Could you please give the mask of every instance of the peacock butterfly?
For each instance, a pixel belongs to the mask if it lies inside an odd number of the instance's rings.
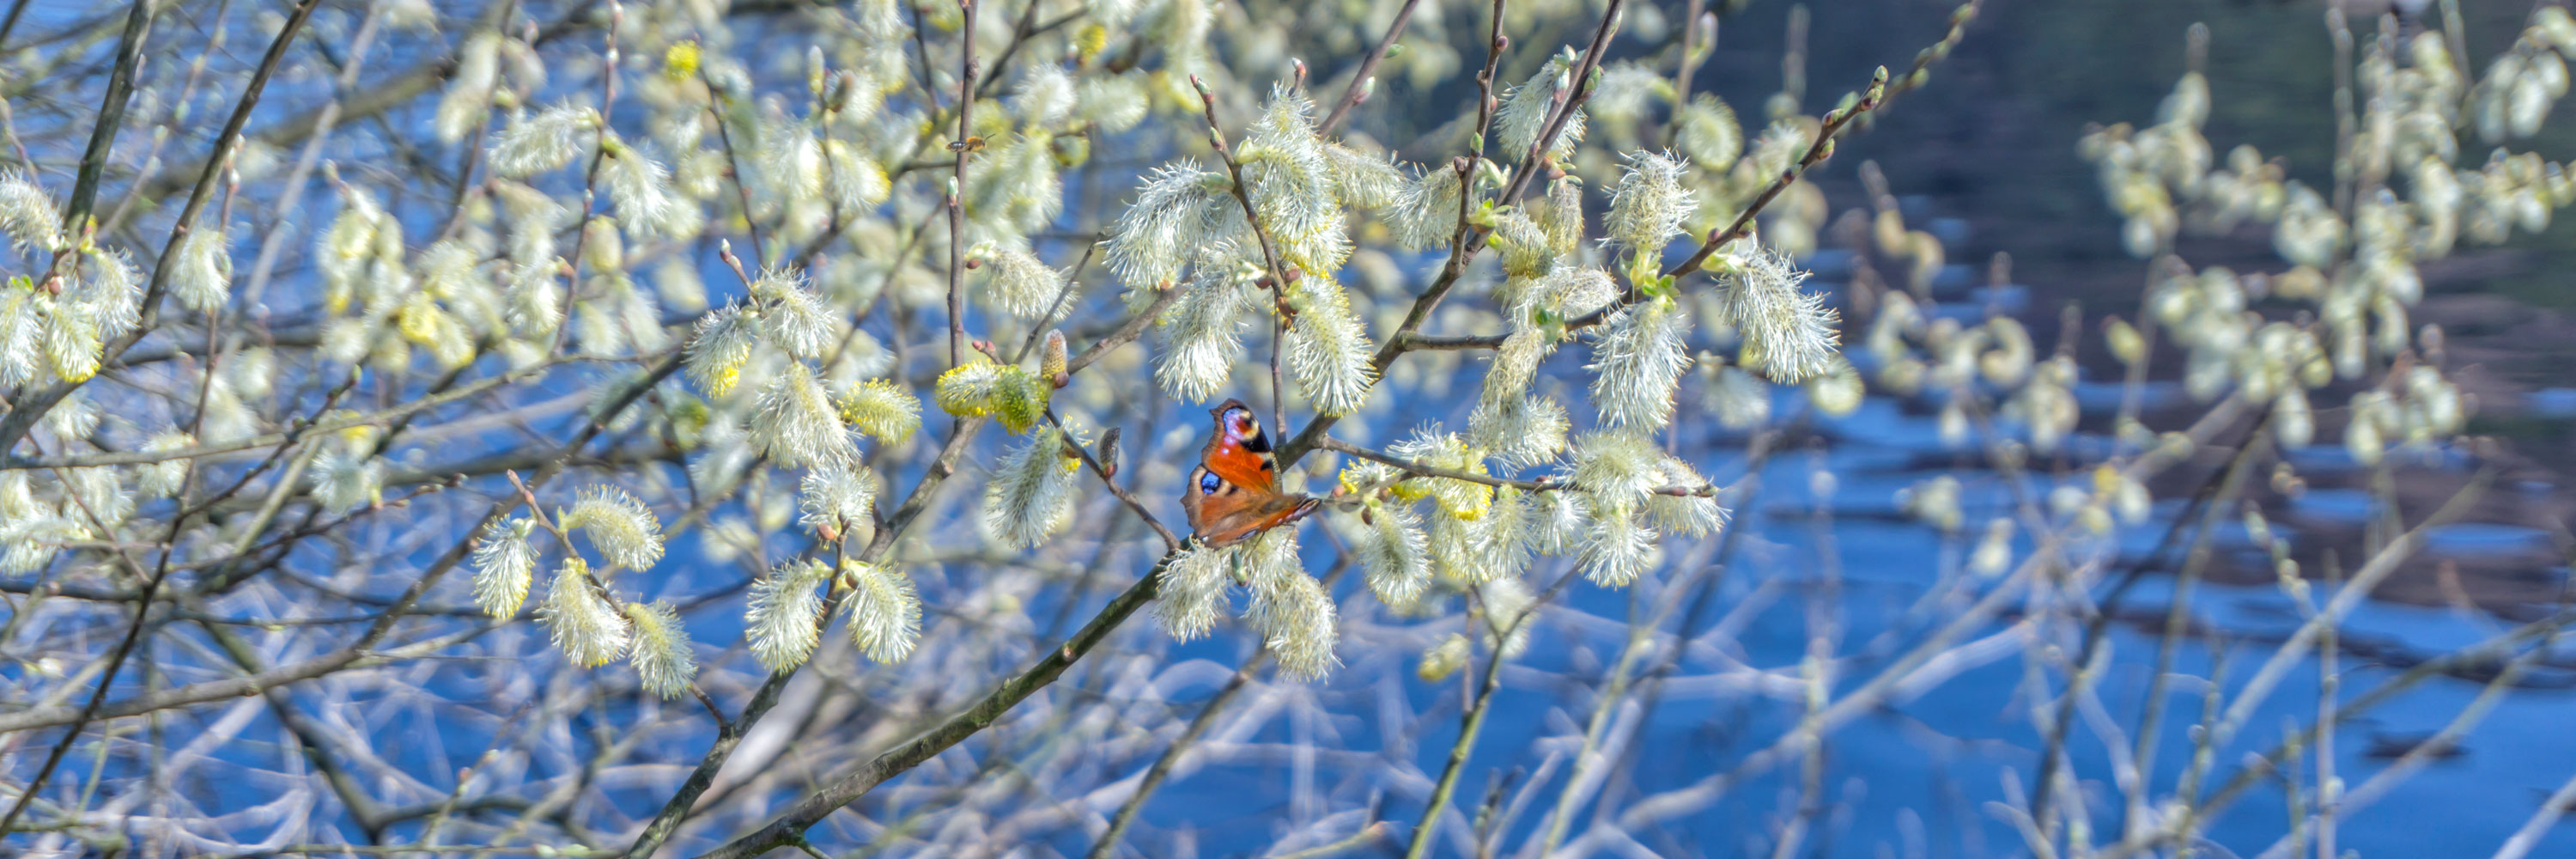
[[[1316,510],[1319,500],[1307,495],[1281,493],[1277,487],[1275,454],[1254,411],[1240,400],[1230,399],[1210,411],[1215,419],[1214,433],[1202,450],[1202,462],[1191,472],[1182,501],[1195,536],[1210,547],[1230,546],[1267,529],[1294,522]]]

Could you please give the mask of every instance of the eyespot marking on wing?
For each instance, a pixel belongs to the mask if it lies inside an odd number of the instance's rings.
[[[1273,442],[1269,441],[1259,415],[1240,400],[1230,399],[1209,411],[1215,419],[1214,433],[1201,450],[1201,460],[1185,484],[1197,491],[1184,490],[1183,503],[1195,536],[1216,547],[1232,545],[1268,529],[1293,523],[1316,509],[1320,502],[1309,496],[1279,492]]]

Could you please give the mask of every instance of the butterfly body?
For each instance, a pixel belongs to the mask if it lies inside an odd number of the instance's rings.
[[[1215,419],[1214,433],[1202,450],[1202,462],[1191,472],[1182,501],[1195,536],[1208,545],[1218,547],[1232,545],[1268,529],[1293,522],[1313,512],[1320,502],[1307,495],[1279,492],[1275,454],[1253,410],[1239,400],[1229,400],[1210,411]]]

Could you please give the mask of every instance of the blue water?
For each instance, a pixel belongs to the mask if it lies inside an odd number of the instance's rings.
[[[1930,690],[1854,721],[1827,741],[1825,789],[1829,823],[1809,836],[1807,855],[1904,855],[1908,830],[1928,833],[1930,856],[2016,855],[2019,838],[1982,806],[2003,797],[2002,777],[2030,778],[2039,738],[2027,719],[2020,651],[2013,649]],[[2540,689],[2514,693],[2465,744],[2469,754],[2437,763],[2342,825],[2342,842],[2369,855],[2452,855],[2489,850],[2516,827],[2566,772],[2568,744],[2549,726],[2567,693]],[[1802,591],[1817,577],[1803,458],[1786,456],[1765,469],[1765,503],[1737,515],[1746,548],[1720,590],[1718,613],[1768,587],[1788,586],[1732,642],[1754,666],[1794,666],[1806,647]],[[1457,731],[1456,686],[1408,679],[1411,653],[1345,650],[1351,664],[1315,692],[1332,715],[1334,749],[1401,756],[1427,774],[1436,774]],[[1621,779],[1648,793],[1689,784],[1787,732],[1799,712],[1793,700],[1704,693],[1668,696],[1642,730]],[[1170,785],[1146,808],[1140,847],[1179,829],[1191,830],[1201,855],[1241,855],[1264,849],[1291,827],[1293,773],[1276,761],[1235,765],[1218,760]],[[1913,630],[1948,616],[1903,616],[1958,552],[1930,529],[1863,516],[1840,519],[1832,530],[1843,569],[1845,641],[1859,644],[1900,625]],[[1505,685],[1460,782],[1459,801],[1473,802],[1493,779],[1537,766],[1533,744],[1579,737],[1590,701],[1554,686]],[[1795,800],[1794,767],[1738,784],[1718,805],[1631,835],[1667,855],[1766,853],[1766,838]],[[2477,691],[2470,682],[2439,678],[2341,731],[2336,748],[2338,773],[2356,786],[2385,765],[2362,754],[2375,734],[2401,735],[2434,730]],[[2295,621],[2287,600],[2272,588],[2204,587],[2198,613],[2227,631],[2219,650],[2237,684]],[[2470,643],[2485,634],[2448,611],[2369,604],[2346,625],[2345,635],[2398,641],[2425,653]],[[2312,721],[2317,675],[2305,664],[2289,675],[2219,760],[2213,782],[2234,774],[2241,755],[2271,747],[2285,719]],[[1618,651],[1615,635],[1579,636],[1571,625],[1550,622],[1522,666],[1588,683]],[[2156,640],[2124,623],[2113,627],[2114,668],[2104,680],[2104,702],[2121,722],[2134,722]],[[2283,807],[2277,789],[2254,790],[2212,824],[2212,841],[2250,856],[2282,832]],[[1327,808],[1342,809],[1385,791],[1382,814],[1400,822],[1418,817],[1422,796],[1379,773],[1360,768],[1319,774]],[[2179,680],[2172,689],[2156,783],[2166,792],[2180,779],[2190,723],[2199,718],[2200,685]],[[1889,409],[1869,409],[1829,426],[1846,434],[1830,459],[1866,462],[1897,448],[1867,441],[1899,425]],[[2118,826],[2107,755],[2087,736],[2069,751],[2092,799],[2097,830]],[[1855,469],[1843,472],[1840,496],[1864,510],[1909,476]],[[1565,596],[1573,610],[1616,620],[1630,594],[1578,583]],[[1229,664],[1244,652],[1239,633],[1177,649],[1174,659],[1198,656]],[[2175,668],[2184,675],[2208,675],[2214,652],[2195,637],[2178,647]],[[2395,673],[2353,659],[2343,673],[2346,700]],[[2168,593],[2163,579],[2150,577],[2130,598],[2128,607],[2160,617]],[[1515,845],[1537,827],[1555,792],[1544,789],[1502,843]],[[1420,717],[1386,725],[1377,715],[1388,683],[1401,683],[1402,710]],[[2423,827],[2406,811],[2431,801],[2461,810],[2439,827]],[[1285,721],[1266,726],[1250,743],[1294,743],[1300,739]],[[1883,657],[1858,659],[1845,692],[1884,662]],[[1346,584],[1345,611],[1367,610],[1368,596]],[[2535,855],[2576,848],[2576,838],[2561,834]],[[1079,851],[1088,837],[1070,834],[1050,843]],[[1705,660],[1685,659],[1680,675],[1716,668]],[[1710,463],[1712,474],[1731,475],[1724,457]]]
[[[1943,683],[1858,718],[1827,739],[1823,785],[1827,810],[1800,855],[2022,856],[2020,836],[1985,806],[2004,799],[2007,776],[2026,789],[2038,759],[2022,649],[2008,646]],[[2339,842],[2368,856],[2486,855],[2521,825],[2576,764],[2576,745],[2562,728],[2570,695],[2545,667],[2530,676],[2552,687],[2514,690],[2460,746],[2466,753],[2430,764],[2370,806],[2346,813]],[[1850,418],[1818,421],[1838,436],[1827,460],[1840,470],[1832,539],[1841,563],[1844,654],[1886,632],[1906,647],[1965,603],[1955,598],[1920,616],[1907,613],[1965,549],[1923,526],[1885,520],[1890,492],[1926,475],[1892,472],[1886,465],[1919,447],[1921,424],[1876,401]],[[1820,582],[1805,456],[1784,456],[1764,468],[1762,502],[1735,517],[1744,542],[1715,603],[1719,614],[1767,587],[1783,590],[1731,643],[1753,665],[1795,671],[1809,635],[1804,595]],[[2203,678],[2223,668],[2228,702],[2302,616],[2278,588],[2202,585],[2194,614],[2210,628],[2178,642],[2154,778],[2157,796],[2169,795],[2184,776],[2193,724],[2202,718]],[[1794,698],[1707,693],[1666,697],[1639,734],[1620,777],[1628,798],[1692,784],[1790,731],[1800,710]],[[1291,807],[1282,767],[1213,763],[1147,806],[1150,827],[1195,829],[1202,856],[1263,850],[1286,824],[1257,814]],[[1369,717],[1371,685],[1409,668],[1409,654],[1366,654],[1324,687],[1347,749],[1387,750],[1436,775],[1457,729],[1456,686],[1404,681],[1404,700],[1422,721],[1397,726],[1415,734],[1400,742]],[[1460,781],[1459,802],[1474,803],[1492,780],[1537,765],[1536,744],[1577,742],[1590,711],[1589,691],[1506,686]],[[1662,855],[1769,855],[1769,838],[1798,800],[1793,764],[1738,785],[1715,805],[1630,834]],[[2390,764],[2366,754],[2377,739],[2429,735],[2478,695],[2477,681],[2437,677],[2339,729],[2334,749],[2336,774],[2356,788]],[[2159,571],[2131,592],[2123,608],[2148,624],[2114,623],[2101,702],[2125,730],[2137,724],[2171,584]],[[2505,624],[2444,609],[2365,602],[2341,633],[2427,656],[2476,643]],[[2318,681],[2315,662],[2303,659],[2216,756],[2204,792],[2316,717]],[[2286,803],[2270,776],[2208,825],[2213,844],[2250,857],[2285,833]],[[1548,624],[1524,665],[1580,683],[1596,682],[1621,645],[1616,634],[1578,636],[1568,624]],[[2069,749],[2097,833],[2118,831],[2122,806],[2102,740],[2086,729]],[[2506,526],[2454,525],[2436,532],[2432,553],[2471,552],[2529,536]],[[2402,668],[2347,654],[2340,668],[2345,702],[2395,676]],[[1573,610],[1617,620],[1625,616],[1630,594],[1577,583],[1566,597]],[[1389,785],[1363,772],[1323,778],[1336,808]],[[1551,785],[1499,843],[1516,846],[1538,826],[1555,795]],[[1837,690],[1851,691],[1888,661],[1883,647],[1853,660]],[[1423,796],[1399,790],[1385,797],[1384,815],[1408,823],[1419,815]],[[1968,477],[1988,514],[2003,510],[1996,480]],[[2576,832],[2560,830],[2531,855],[2576,854]],[[2162,527],[2131,529],[2122,549],[2144,551]],[[2214,539],[2221,546],[2247,547],[2242,524],[2228,523]],[[1739,472],[1740,461],[1721,455],[1704,465],[1723,480]],[[1718,669],[1714,662],[1685,658],[1679,675]],[[2333,509],[2361,505],[2332,494],[2314,502]],[[1272,726],[1259,741],[1289,742],[1285,726]],[[2443,808],[2440,826],[2425,826],[2421,809]],[[1916,832],[1929,839],[1921,855],[1907,846]],[[1976,640],[2003,628],[1991,622],[1966,637]],[[2300,776],[2313,790],[2313,751]]]

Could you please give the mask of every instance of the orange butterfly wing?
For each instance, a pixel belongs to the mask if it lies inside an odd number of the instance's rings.
[[[1202,451],[1202,463],[1191,473],[1182,501],[1195,535],[1212,547],[1226,547],[1267,529],[1287,524],[1311,513],[1320,503],[1309,496],[1277,492],[1275,457],[1258,420],[1249,407],[1234,399],[1212,410],[1216,420],[1215,432]]]
[[[1228,482],[1257,492],[1276,493],[1275,455],[1253,410],[1239,400],[1231,399],[1211,410],[1215,418],[1215,432],[1202,450],[1203,466]]]
[[[1203,465],[1194,469],[1182,501],[1195,535],[1211,547],[1231,546],[1264,530],[1293,522],[1311,513],[1321,503],[1310,496],[1257,491],[1226,481]]]

